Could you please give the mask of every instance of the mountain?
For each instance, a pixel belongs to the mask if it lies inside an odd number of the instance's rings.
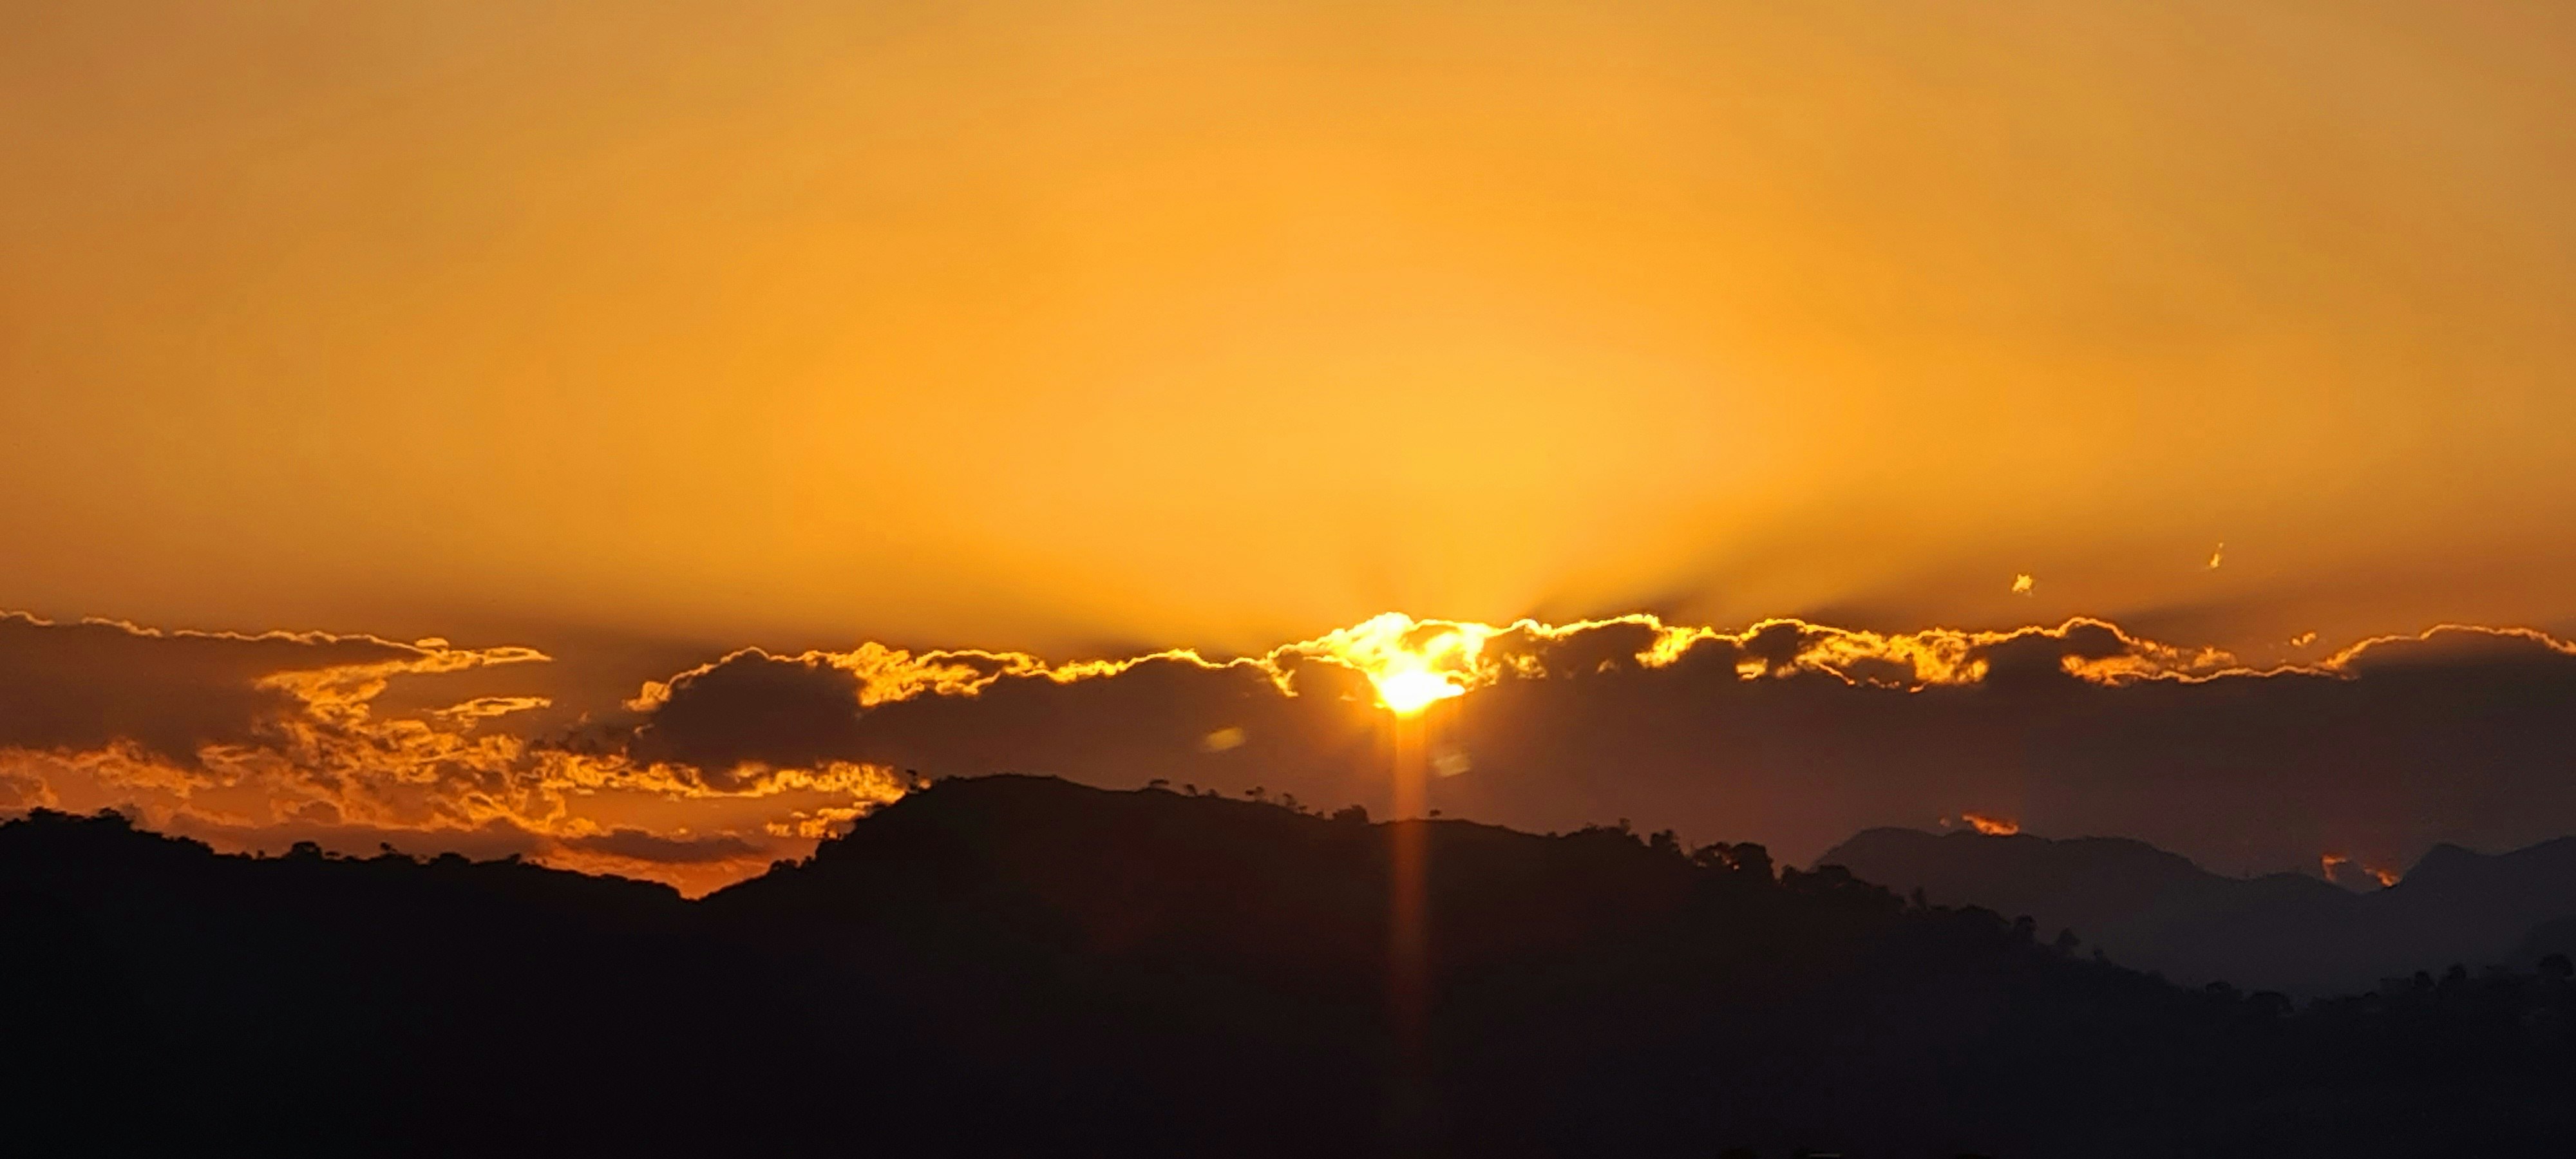
[[[2408,1155],[2479,1148],[2528,1153],[2576,1128],[2576,994],[2563,963],[2293,1008],[2278,996],[2180,987],[2050,946],[1989,910],[1913,906],[1840,870],[1778,871],[1755,845],[1681,846],[1608,828],[1541,836],[1455,821],[1386,822],[1164,791],[1108,792],[1037,777],[945,781],[876,812],[802,861],[692,903],[662,888],[505,862],[228,856],[101,818],[42,813],[0,826],[0,1126],[22,1153],[151,1150],[555,1155],[752,1153],[1274,1155],[1852,1154],[1857,1155]]]
[[[2543,922],[2576,915],[2576,838],[2563,838],[2502,855],[2484,855],[2450,845],[2436,846],[2394,885],[2360,894],[2306,875],[2286,873],[2248,879],[2224,877],[2141,842],[2110,838],[2050,839],[2027,834],[1933,833],[1894,828],[1865,830],[1817,859],[1904,893],[1919,890],[1936,904],[1971,904],[2033,918],[2045,929],[2070,928],[2117,961],[2196,983],[2217,980],[2302,995],[2368,989],[2385,979],[2458,964],[2531,963],[2541,955],[2523,947]]]

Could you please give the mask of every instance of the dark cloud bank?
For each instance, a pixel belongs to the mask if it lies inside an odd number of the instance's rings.
[[[1423,725],[1450,775],[1434,778],[1431,803],[1449,813],[1544,831],[1625,818],[1699,839],[1759,839],[1802,859],[1869,825],[1932,827],[1970,812],[2016,819],[2033,832],[2137,836],[2230,872],[2317,866],[2323,854],[2400,867],[2439,841],[2503,850],[2576,829],[2576,655],[2546,637],[2457,628],[2371,642],[2313,669],[2143,675],[2109,684],[2077,675],[2082,663],[2147,652],[2106,626],[2079,624],[2058,632],[2025,634],[1981,647],[1982,679],[1920,684],[1902,657],[1856,655],[1828,670],[1798,666],[1800,627],[1700,640],[1662,668],[1638,662],[1652,631],[1616,624],[1537,644],[1533,668],[1434,707]],[[1154,659],[1110,677],[1065,682],[1043,675],[1003,675],[974,696],[924,696],[857,709],[851,675],[825,664],[744,653],[680,682],[641,735],[645,748],[683,758],[877,761],[935,776],[1033,770],[1116,787],[1160,778],[1233,792],[1292,793],[1310,805],[1387,807],[1393,724],[1358,673],[1315,661],[1295,668],[1289,697],[1260,669]]]
[[[1397,728],[1419,727],[1434,766],[1430,804],[1449,814],[1542,831],[1629,819],[1640,829],[1677,828],[1688,840],[1757,840],[1800,862],[1868,826],[1931,828],[1969,813],[2010,818],[2038,834],[2135,836],[2229,873],[2316,868],[2324,854],[2400,869],[2440,841],[2502,851],[2576,830],[2576,652],[2538,633],[2456,628],[2367,642],[2312,667],[2253,672],[2084,621],[2027,632],[1883,638],[1782,621],[1737,634],[1683,633],[1644,621],[1492,632],[1475,686],[1405,726],[1379,706],[1369,677],[1317,647],[1226,663],[1180,653],[1107,664],[1055,666],[1015,655],[889,653],[732,654],[645,691],[599,689],[596,716],[576,733],[515,734],[505,697],[396,718],[364,712],[381,686],[478,668],[477,689],[508,674],[491,666],[536,656],[349,637],[206,635],[0,617],[0,772],[16,806],[69,802],[46,781],[103,751],[163,772],[190,808],[242,788],[244,751],[256,750],[303,794],[275,815],[466,835],[527,830],[535,851],[751,873],[873,802],[854,765],[940,776],[1039,771],[1115,788],[1162,780],[1238,794],[1257,788],[1314,806],[1388,808]],[[657,805],[566,820],[621,789]],[[198,830],[281,823],[204,807]],[[101,782],[110,795],[152,778],[129,769]]]

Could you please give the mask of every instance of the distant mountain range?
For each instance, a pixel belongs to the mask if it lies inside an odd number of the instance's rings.
[[[2305,995],[2365,990],[2418,971],[2443,972],[2449,965],[2530,964],[2546,953],[2576,951],[2576,837],[2562,838],[2508,853],[2489,856],[2448,844],[2435,847],[2393,885],[2360,892],[2295,872],[2241,879],[2212,873],[2177,855],[2135,840],[2093,837],[2071,839],[1881,828],[1860,833],[1816,859],[1905,894],[1919,889],[1934,904],[1983,906],[2009,916],[2029,915],[2047,932],[2068,928],[2118,962],[2195,984],[2223,980],[2242,987]]]

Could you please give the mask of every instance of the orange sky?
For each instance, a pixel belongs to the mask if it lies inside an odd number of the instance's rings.
[[[2252,653],[2309,630],[2331,643],[2438,622],[2576,624],[2571,309],[2576,303],[2576,14],[2562,4],[952,3],[172,3],[14,6],[0,20],[0,606],[215,628],[312,627],[551,643],[567,632],[810,648],[861,638],[1064,650],[1139,645],[1258,650],[1392,609],[1493,621],[1654,609],[1713,624],[1795,613],[1884,628],[2053,622],[2075,612]]]
[[[1168,779],[1384,806],[1386,704],[1421,708],[1443,772],[1427,799],[1458,814],[1543,830],[1623,817],[1810,855],[1866,824],[1995,823],[2145,837],[2230,871],[2405,862],[2437,840],[2499,848],[2576,830],[2576,372],[2576,9],[2561,3],[1165,2],[315,0],[251,5],[99,0],[0,9],[0,809],[118,807],[231,847],[380,841],[647,874],[700,890],[756,872],[928,774],[1045,770],[1114,786]]]

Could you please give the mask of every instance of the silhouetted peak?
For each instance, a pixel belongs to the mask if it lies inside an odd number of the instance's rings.
[[[2484,879],[2499,869],[2498,859],[2451,843],[2441,843],[2431,847],[2400,880],[2398,885],[2418,893],[2433,889],[2447,888]]]
[[[2576,836],[2566,836],[2538,843],[2504,855],[2505,859],[2526,872],[2554,875],[2576,878]]]
[[[1953,871],[1980,874],[2024,874],[2061,880],[2068,875],[2121,880],[2131,888],[2186,887],[2227,880],[2178,855],[2134,839],[2101,837],[2049,838],[2028,833],[1988,834],[1967,830],[1936,833],[1898,827],[1881,827],[1863,831],[1817,858],[1817,865],[1843,864],[1863,877],[1892,885],[1874,874],[1904,867],[1907,877],[1929,871],[1935,864]]]
[[[875,810],[845,832],[820,844],[813,863],[826,867],[845,861],[868,847],[900,835],[942,835],[989,846],[1029,840],[1061,848],[1192,827],[1220,826],[1250,832],[1314,826],[1336,831],[1368,827],[1363,814],[1334,817],[1305,811],[1302,803],[1277,799],[1256,800],[1154,787],[1130,790],[1102,789],[1047,775],[1002,774],[941,780]]]

